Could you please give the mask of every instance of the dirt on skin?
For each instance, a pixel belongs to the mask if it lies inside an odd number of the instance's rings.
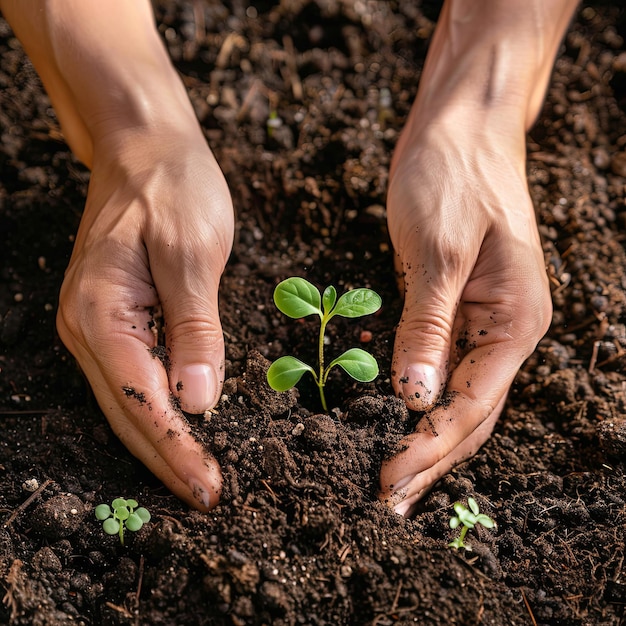
[[[234,250],[221,288],[221,312],[227,343],[227,379],[221,401],[209,418],[189,418],[224,468],[223,502],[207,516],[188,509],[133,459],[113,435],[74,362],[54,333],[57,297],[85,198],[89,175],[64,145],[57,120],[34,72],[7,25],[0,21],[0,591],[0,623],[9,625],[122,624],[229,624],[240,625],[407,624],[615,626],[625,623],[626,572],[624,568],[626,409],[625,187],[626,181],[626,25],[623,9],[607,4],[582,5],[562,46],[543,113],[528,139],[528,182],[537,211],[555,306],[552,328],[517,376],[504,414],[491,439],[475,457],[438,482],[412,520],[401,519],[376,499],[380,462],[417,420],[393,394],[388,376],[395,329],[402,305],[395,287],[384,209],[389,158],[414,96],[437,10],[412,0],[314,0],[233,2],[157,2],[158,28],[182,76],[203,127],[230,184],[238,217]],[[371,287],[384,297],[379,315],[330,324],[330,353],[359,345],[376,355],[382,372],[372,384],[356,384],[337,371],[328,384],[329,414],[321,414],[314,384],[303,379],[298,392],[276,394],[263,381],[268,362],[289,353],[315,363],[316,324],[285,319],[272,305],[273,286],[290,275],[303,275],[318,286]],[[152,512],[152,520],[121,546],[117,538],[104,535],[92,509],[120,495],[135,498]],[[470,531],[471,553],[450,549],[452,504],[473,496],[498,527]]]

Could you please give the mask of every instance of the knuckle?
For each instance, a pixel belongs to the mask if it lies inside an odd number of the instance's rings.
[[[223,337],[221,329],[213,320],[207,318],[203,319],[194,317],[177,321],[171,326],[167,328],[167,333],[168,341],[172,346],[182,343],[191,343],[195,345],[200,345],[204,348],[211,347],[217,347],[223,343]]]
[[[420,345],[429,346],[439,346],[448,342],[451,335],[451,323],[447,316],[442,312],[432,312],[425,312],[420,315],[414,314],[403,316],[399,323],[397,335],[401,343],[403,337],[411,337],[411,343],[415,343],[415,337],[420,337]]]

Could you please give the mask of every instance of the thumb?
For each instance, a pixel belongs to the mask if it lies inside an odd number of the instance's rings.
[[[457,280],[458,272],[434,271],[432,264],[405,264],[401,273],[403,279],[404,307],[396,333],[391,373],[395,393],[404,400],[410,409],[421,411],[426,410],[436,402],[444,389],[450,365],[451,341],[455,325],[460,323],[457,312],[461,288]]]
[[[168,374],[171,392],[179,399],[181,410],[197,415],[215,406],[219,399],[224,378],[224,339],[219,316],[218,301],[219,282],[229,251],[222,246],[199,245],[187,238],[184,248],[183,258],[170,257],[153,268],[153,275],[162,306],[165,323],[165,340],[168,348],[167,359]]]
[[[213,407],[219,399],[224,379],[224,341],[216,302],[209,305],[206,301],[197,301],[192,304],[188,301],[165,313],[167,343],[169,347],[170,368],[169,373],[170,387],[173,394],[178,397],[181,409],[187,413],[198,414]]]

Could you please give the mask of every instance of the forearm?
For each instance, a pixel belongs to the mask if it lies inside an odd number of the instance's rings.
[[[44,83],[71,147],[88,166],[92,165],[94,144],[121,130],[127,131],[144,128],[154,134],[165,122],[196,130],[197,122],[183,86],[157,33],[150,3],[143,0],[0,0],[0,8],[30,57]]]
[[[436,109],[458,106],[470,106],[485,115],[485,123],[501,121],[528,129],[538,115],[559,45],[577,4],[576,0],[447,0],[444,4],[423,71],[416,105]]]

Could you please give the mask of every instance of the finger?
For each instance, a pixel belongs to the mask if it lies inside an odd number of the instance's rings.
[[[466,330],[462,332],[465,353],[450,375],[446,392],[441,400],[418,424],[416,431],[400,442],[402,452],[385,464],[381,471],[382,493],[387,495],[402,488],[403,503],[399,507],[405,513],[434,482],[486,439],[504,403],[510,386],[520,366],[534,348],[535,333],[530,333],[525,311],[520,309],[520,320],[504,307],[467,304],[459,308],[461,317],[478,322],[468,322]]]
[[[167,390],[167,377],[163,371],[156,384],[160,387],[151,397],[148,391],[143,391],[139,379],[150,379],[144,375],[130,380],[122,389],[122,396],[111,386],[101,387],[96,381],[94,391],[100,405],[110,407],[108,414],[112,429],[129,451],[147,466],[172,492],[193,507],[205,511],[215,506],[220,499],[222,480],[220,468],[215,460],[209,456],[192,434],[189,425],[180,411],[172,407],[172,399]]]
[[[221,474],[217,464],[195,439],[185,418],[176,407],[170,392],[165,367],[155,351],[156,338],[152,331],[154,323],[152,314],[155,298],[154,289],[141,278],[140,263],[120,263],[132,268],[136,275],[130,276],[124,271],[108,268],[107,279],[100,278],[101,274],[94,276],[85,263],[77,262],[71,265],[62,288],[57,325],[62,340],[75,357],[90,382],[97,400],[115,433],[130,450],[180,498],[204,511],[218,503],[221,486]],[[121,246],[114,257],[123,261],[128,253]],[[92,258],[97,259],[99,252],[94,251]]]
[[[397,395],[404,399],[410,409],[423,411],[432,406],[442,393],[450,366],[451,342],[454,328],[466,321],[459,315],[458,307],[462,292],[472,270],[478,250],[457,250],[453,252],[446,247],[439,246],[436,250],[432,250],[427,260],[420,256],[414,261],[404,261],[403,278],[405,290],[404,309],[397,329],[391,370],[393,386]]]
[[[81,347],[74,353],[90,382],[99,405],[105,414],[114,432],[131,453],[146,465],[172,492],[195,508],[207,510],[217,504],[221,490],[221,473],[216,461],[207,454],[193,436],[189,426],[181,412],[175,408],[168,387],[167,374],[159,359],[153,356],[144,342],[128,335],[112,334],[111,338],[116,350],[109,350],[102,345],[97,349],[98,359],[94,359],[91,353]]]
[[[408,517],[414,512],[416,503],[424,497],[441,477],[447,474],[455,467],[466,460],[472,457],[489,438],[505,404],[505,395],[492,414],[452,451],[433,465],[422,470],[411,477],[411,474],[399,479],[394,477],[405,473],[399,470],[404,460],[397,457],[383,465],[381,472],[381,491],[378,497],[397,513]],[[422,450],[425,457],[428,453],[428,449],[437,444],[432,441],[432,435],[415,433],[399,445],[405,445],[407,441],[413,453]]]
[[[94,391],[100,405],[109,407],[108,414],[112,429],[128,450],[148,467],[166,486],[169,490],[191,506],[206,511],[215,506],[220,498],[222,479],[220,469],[216,461],[205,452],[190,431],[189,426],[180,412],[170,408],[171,400],[154,396],[149,401],[139,387],[131,384],[123,388],[124,399],[115,405],[115,391],[107,387],[101,387],[96,381]]]
[[[188,413],[202,413],[216,404],[219,399],[224,378],[224,341],[219,315],[218,300],[219,282],[231,249],[233,234],[233,209],[227,189],[216,181],[213,192],[197,200],[203,207],[211,207],[193,221],[191,229],[181,221],[175,234],[158,230],[158,224],[146,237],[150,267],[163,309],[169,358],[169,387],[179,399],[181,408]]]

